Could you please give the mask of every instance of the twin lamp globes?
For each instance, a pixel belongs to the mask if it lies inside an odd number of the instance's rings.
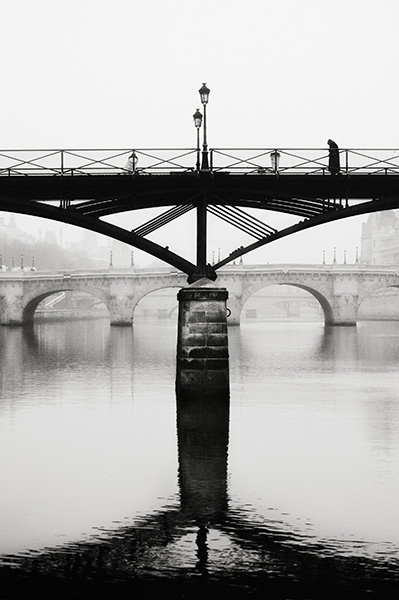
[[[209,89],[204,82],[202,86],[199,90],[200,97],[203,108],[203,116],[198,108],[193,116],[194,122],[197,132],[197,158],[196,167],[197,171],[209,171],[208,149],[207,142],[206,117],[206,107],[209,100],[210,89]],[[280,153],[276,149],[270,153],[271,164],[273,173],[277,173],[279,168]],[[202,125],[202,119],[204,122],[202,152],[202,157],[201,159],[200,144],[200,129]]]

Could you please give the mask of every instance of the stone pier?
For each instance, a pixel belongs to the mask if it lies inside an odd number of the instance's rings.
[[[207,278],[202,278],[178,292],[179,309],[177,353],[176,390],[178,397],[191,396],[209,397],[214,396],[224,396],[229,393],[229,368],[226,301],[228,296],[227,289],[219,287]]]

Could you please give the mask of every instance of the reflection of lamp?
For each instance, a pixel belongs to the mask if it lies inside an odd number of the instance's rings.
[[[201,127],[202,121],[202,115],[199,111],[199,109],[197,109],[193,116],[195,126],[197,130],[197,157],[196,168],[198,172],[200,169],[200,136],[199,132]]]
[[[279,168],[280,154],[278,150],[276,149],[270,153],[270,157],[272,166],[272,169],[274,173],[277,173]]]
[[[202,161],[201,170],[209,170],[208,157],[207,135],[206,124],[206,106],[208,102],[210,90],[207,88],[205,82],[199,90],[200,97],[203,108],[203,115],[204,121],[203,140]]]

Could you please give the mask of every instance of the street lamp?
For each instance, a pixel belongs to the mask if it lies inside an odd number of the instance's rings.
[[[129,157],[125,166],[126,171],[129,173],[135,173],[138,160],[138,158],[135,152],[133,151]]]
[[[204,129],[203,132],[203,140],[202,161],[201,170],[209,170],[208,155],[207,137],[206,120],[206,106],[208,102],[210,90],[207,87],[204,82],[199,91],[201,102],[203,106]]]
[[[202,115],[198,108],[193,116],[195,126],[197,130],[197,158],[196,167],[197,173],[200,169],[200,130],[202,122]]]
[[[270,157],[272,166],[272,169],[274,173],[277,173],[279,168],[280,154],[278,150],[276,149],[270,153]]]

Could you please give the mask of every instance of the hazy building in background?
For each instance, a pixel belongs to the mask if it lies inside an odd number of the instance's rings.
[[[7,223],[4,214],[0,213],[0,269],[7,268],[7,262],[9,268],[21,265],[21,259],[23,262],[23,254],[25,249],[30,248],[35,242],[35,238],[31,235],[19,229],[16,224],[15,215],[13,214],[9,215]]]
[[[54,228],[43,226],[37,229],[36,236],[17,226],[15,215],[11,213],[0,213],[0,263],[9,267],[19,266],[22,253],[27,267],[35,257],[35,266],[39,269],[95,268],[99,269],[141,267],[141,252],[135,252],[131,246],[88,230],[82,230],[80,239],[73,239],[68,234],[68,230],[61,227]],[[399,211],[392,210],[369,214],[362,223],[360,251],[360,263],[367,265],[399,265]],[[150,268],[161,266],[165,268],[165,263],[147,255],[144,262]]]
[[[38,229],[36,236],[19,228],[16,223],[15,214],[0,213],[0,263],[2,270],[25,268],[33,266],[39,270],[75,269],[84,268],[97,268],[97,264],[87,252],[75,252],[63,245],[63,237],[62,230],[58,231],[58,237],[52,228]]]
[[[133,248],[128,245],[116,240],[109,238],[105,238],[91,231],[83,230],[83,239],[70,243],[70,249],[75,252],[86,253],[96,262],[98,268],[107,268],[110,266],[124,268],[130,267],[134,261],[132,256]]]
[[[6,219],[4,214],[0,213],[0,243],[6,243],[11,240],[15,240],[23,242],[32,243],[35,238],[31,235],[19,229],[16,224],[15,215],[9,215],[8,221],[6,224]]]
[[[366,222],[362,224],[361,241],[361,263],[369,265],[399,265],[399,219],[396,211],[390,210],[377,213],[371,213],[368,217]]]

